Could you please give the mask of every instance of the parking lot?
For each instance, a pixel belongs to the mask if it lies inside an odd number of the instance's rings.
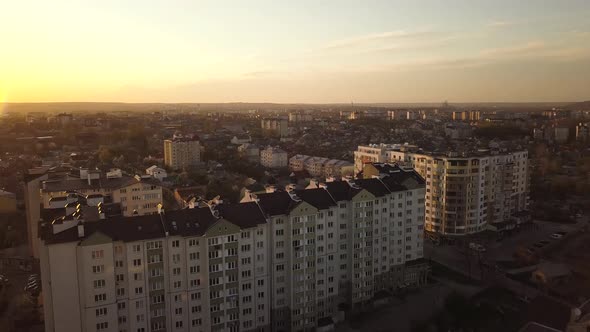
[[[583,217],[578,219],[575,224],[562,224],[543,221],[534,221],[532,227],[528,227],[513,231],[505,236],[500,240],[492,238],[490,239],[478,240],[477,244],[482,245],[486,250],[479,253],[460,245],[436,245],[431,241],[426,240],[424,243],[424,257],[435,261],[464,274],[472,277],[476,279],[483,279],[485,275],[484,271],[481,271],[483,265],[494,266],[496,262],[507,261],[513,260],[513,255],[518,249],[526,250],[529,248],[534,249],[535,252],[542,255],[562,241],[566,241],[571,235],[581,231],[588,226],[588,217]],[[554,239],[550,235],[560,232],[564,234],[560,239]],[[542,241],[546,241],[546,244],[541,248],[536,248],[535,245]]]

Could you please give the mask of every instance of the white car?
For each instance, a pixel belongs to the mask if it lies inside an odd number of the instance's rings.
[[[549,236],[553,239],[559,239],[563,237],[563,235],[556,233],[554,233]]]

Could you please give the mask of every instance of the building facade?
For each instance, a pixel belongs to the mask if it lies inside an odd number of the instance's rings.
[[[380,150],[375,156],[415,169],[426,180],[425,227],[426,231],[447,235],[464,235],[483,231],[487,224],[509,221],[519,212],[527,211],[529,202],[528,151],[517,151],[509,153],[503,153],[487,151],[459,156],[452,154],[444,155],[430,154],[405,146],[384,151]],[[355,164],[363,164],[363,160],[355,160]],[[364,174],[375,173],[363,171]]]
[[[424,180],[415,173],[403,171],[386,177],[312,184],[307,190],[278,191],[246,196],[240,204],[201,202],[190,208],[144,216],[108,218],[92,222],[70,219],[70,224],[57,228],[55,223],[46,223],[41,229],[41,262],[46,331],[298,331],[313,330],[333,323],[340,307],[347,306],[354,310],[366,306],[377,293],[404,285],[425,283],[427,269],[422,258],[422,231],[424,219]]]
[[[325,178],[332,177],[339,178],[343,176],[353,176],[353,164],[349,162],[342,160],[331,159],[322,157],[316,157],[305,155],[295,155],[289,159],[289,169],[294,172],[299,171],[307,171],[312,177],[321,177]]]
[[[287,152],[277,147],[268,146],[268,147],[260,151],[260,164],[267,168],[280,168],[288,166],[288,157]]]
[[[173,169],[178,170],[201,164],[201,155],[203,148],[198,139],[194,137],[177,137],[164,141],[164,157],[165,165]]]

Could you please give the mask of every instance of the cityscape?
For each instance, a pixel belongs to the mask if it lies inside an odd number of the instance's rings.
[[[261,331],[268,332],[388,332],[589,332],[590,326],[590,100],[590,30],[588,2],[448,2],[377,1],[365,3],[254,1],[247,6],[240,2],[185,1],[93,4],[58,0],[54,5],[40,3],[28,28],[6,28],[8,49],[0,59],[0,131],[0,331],[65,332]],[[29,13],[28,4],[8,1],[9,17],[0,13],[0,28]],[[531,13],[530,6],[545,6]]]

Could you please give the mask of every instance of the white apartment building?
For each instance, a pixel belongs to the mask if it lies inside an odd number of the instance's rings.
[[[484,230],[488,224],[510,221],[515,215],[528,209],[529,190],[528,167],[528,151],[519,151],[503,153],[488,151],[480,151],[459,156],[451,153],[447,155],[431,154],[406,146],[385,150],[381,150],[379,156],[391,162],[414,168],[426,181],[426,208],[425,227],[427,231],[448,235],[462,235],[475,233]],[[362,160],[355,159],[355,163],[363,164]]]
[[[277,147],[268,146],[264,149],[260,151],[260,164],[267,168],[280,168],[288,166],[288,157],[287,152]]]
[[[353,175],[353,164],[349,162],[342,160],[331,159],[322,157],[316,157],[305,155],[295,155],[289,159],[289,169],[292,171],[307,171],[312,177],[321,177],[325,178],[332,177],[339,178],[348,175]]]
[[[166,170],[155,165],[153,165],[146,169],[146,174],[147,174],[160,181],[162,181],[168,176]]]
[[[354,309],[364,307],[379,291],[410,283],[424,283],[426,276],[426,267],[422,259],[422,231],[424,216],[424,181],[418,176],[409,176],[402,171],[385,177],[314,184],[307,190],[269,192],[257,196],[249,194],[240,204],[200,204],[196,207],[144,216],[106,218],[92,222],[74,218],[44,224],[41,228],[41,269],[46,331],[299,331],[329,328],[337,317],[338,306],[345,303]]]
[[[173,169],[178,170],[201,164],[201,154],[203,150],[203,147],[200,143],[197,137],[183,136],[176,136],[172,139],[168,139],[164,141],[164,159],[165,165]]]

